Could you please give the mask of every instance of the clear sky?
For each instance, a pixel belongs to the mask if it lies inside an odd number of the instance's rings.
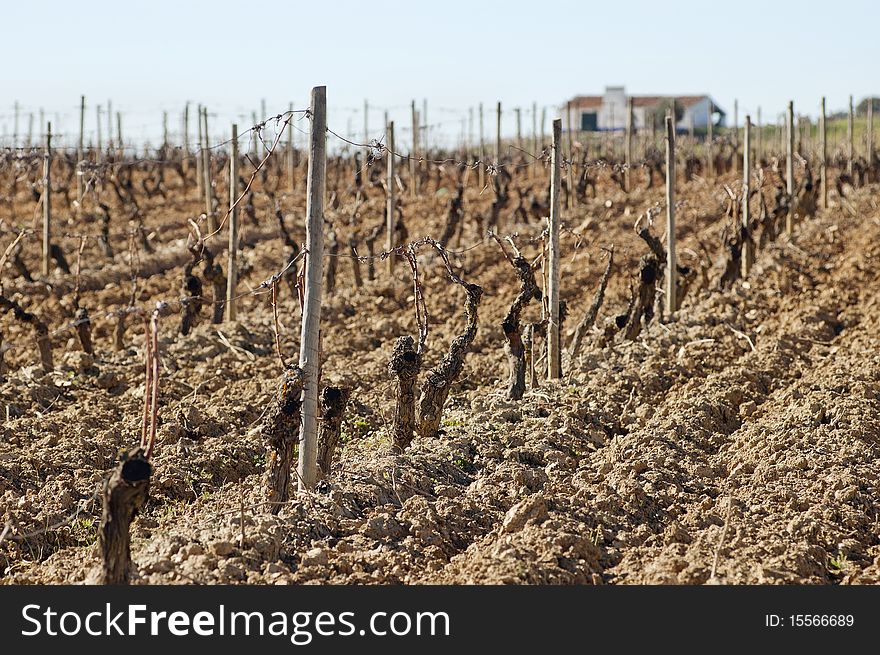
[[[877,70],[880,3],[864,0],[839,2],[642,0],[592,2],[440,0],[428,3],[379,0],[304,2],[264,2],[136,0],[4,2],[0,96],[0,130],[11,135],[15,100],[23,107],[19,133],[27,131],[27,113],[43,108],[67,136],[77,127],[79,95],[88,96],[87,131],[94,132],[95,105],[112,101],[114,111],[122,111],[124,136],[161,134],[162,110],[171,111],[170,129],[178,132],[184,102],[205,102],[214,113],[218,138],[234,119],[248,127],[263,98],[270,114],[285,110],[291,101],[304,108],[312,85],[327,85],[330,128],[363,134],[363,99],[378,109],[370,112],[371,137],[381,133],[383,107],[400,126],[409,126],[409,100],[428,99],[428,122],[450,138],[458,137],[469,108],[483,102],[488,111],[500,99],[505,108],[524,107],[523,126],[531,130],[531,103],[548,107],[548,125],[558,105],[574,94],[601,93],[606,85],[623,84],[631,94],[709,93],[731,115],[734,98],[739,99],[740,119],[760,106],[765,120],[772,120],[792,98],[798,111],[815,115],[821,95],[827,96],[829,111],[845,107],[848,96],[880,95]],[[513,132],[513,112],[505,112],[504,131]]]

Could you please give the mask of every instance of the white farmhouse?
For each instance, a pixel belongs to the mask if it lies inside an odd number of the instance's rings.
[[[674,100],[679,119],[676,124],[676,130],[684,132],[693,128],[698,131],[705,131],[711,116],[714,125],[724,127],[726,114],[708,94],[671,96],[649,95],[627,96],[624,86],[608,86],[602,96],[576,96],[559,108],[565,130],[572,128],[576,131],[621,131],[626,129],[628,99],[633,98],[633,109],[634,127],[638,130],[663,127],[656,121],[657,114]],[[573,124],[569,126],[569,115]]]

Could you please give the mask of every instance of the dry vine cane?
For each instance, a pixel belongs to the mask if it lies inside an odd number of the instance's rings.
[[[152,470],[150,458],[155,447],[158,413],[159,376],[158,328],[160,316],[168,309],[167,304],[159,302],[147,321],[147,334],[145,352],[145,364],[146,380],[141,429],[141,440],[139,446],[121,455],[120,461],[105,484],[102,495],[103,505],[102,516],[98,534],[98,547],[102,557],[102,563],[96,577],[99,584],[128,584],[131,575],[130,526],[134,518],[147,501]]]
[[[609,256],[606,267],[594,296],[593,300],[584,317],[578,325],[569,348],[569,355],[572,359],[577,356],[584,337],[594,325],[603,301],[608,282],[613,268],[614,250],[613,244],[608,250]]]

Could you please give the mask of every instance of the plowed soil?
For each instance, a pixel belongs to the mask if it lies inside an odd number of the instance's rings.
[[[350,258],[338,258],[338,282],[323,307],[324,381],[353,387],[333,474],[315,493],[295,497],[273,516],[262,501],[265,446],[258,427],[280,380],[269,297],[262,293],[242,298],[238,323],[211,324],[207,307],[192,335],[180,336],[176,314],[162,319],[159,440],[148,504],[132,526],[134,583],[360,584],[485,583],[617,584],[792,583],[880,583],[877,487],[880,481],[880,224],[876,185],[830,195],[831,204],[759,252],[750,278],[720,291],[718,265],[706,261],[722,254],[724,180],[679,184],[680,259],[702,272],[674,318],[654,321],[633,341],[605,338],[605,325],[625,310],[639,258],[648,251],[632,230],[635,219],[664,198],[662,187],[625,194],[603,179],[596,198],[563,213],[562,296],[568,305],[564,345],[589,305],[605,265],[604,247],[615,245],[615,268],[598,322],[575,359],[564,357],[562,380],[528,388],[522,402],[505,399],[507,366],[501,322],[520,287],[498,247],[470,223],[475,212],[487,212],[494,193],[476,188],[472,177],[465,201],[465,230],[452,258],[461,277],[484,287],[476,340],[446,405],[440,438],[416,440],[404,454],[393,453],[388,435],[394,394],[387,364],[396,336],[417,334],[409,270],[399,258],[392,278],[379,261],[374,279],[355,289]],[[138,442],[144,389],[144,325],[131,318],[124,351],[113,350],[115,319],[101,315],[129,303],[128,252],[123,241],[110,261],[90,241],[83,255],[83,302],[94,318],[95,355],[82,353],[73,330],[53,334],[55,372],[43,374],[29,329],[6,316],[0,320],[6,359],[0,401],[0,527],[10,526],[0,548],[0,583],[82,583],[94,567],[100,485],[122,451]],[[186,219],[200,207],[192,188],[187,198],[145,201],[147,225],[156,225],[155,253],[143,253],[138,304],[180,298]],[[419,260],[430,317],[425,369],[437,363],[464,325],[463,292],[446,278],[440,259],[423,248]],[[46,280],[28,283],[7,268],[4,291],[56,329],[71,321],[71,277],[56,271]],[[257,194],[257,225],[247,224],[241,290],[253,289],[285,263],[271,210]],[[410,237],[439,236],[454,181],[446,177],[415,201],[404,193],[403,210]],[[284,284],[279,306],[283,352],[297,359],[300,305]],[[539,221],[514,225],[508,208],[500,233],[519,232],[522,251],[530,260],[540,254]],[[303,191],[283,202],[295,239],[303,241]],[[374,191],[359,220],[370,227],[382,221],[382,191]],[[350,202],[329,213],[346,244]],[[24,259],[37,271],[39,243],[29,239]],[[540,306],[532,302],[523,318],[537,321]],[[78,242],[62,241],[72,264]],[[516,184],[540,186],[528,173]]]

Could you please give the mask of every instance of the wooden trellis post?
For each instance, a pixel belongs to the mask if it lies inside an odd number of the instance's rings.
[[[312,122],[310,131],[307,188],[306,229],[306,245],[305,284],[299,366],[303,373],[302,412],[302,426],[298,465],[299,491],[310,491],[315,487],[317,462],[318,405],[320,357],[320,320],[323,277],[323,238],[327,127],[326,122],[326,86],[312,88],[310,108]]]
[[[200,103],[197,108],[198,143],[197,155],[195,156],[196,163],[197,194],[200,199],[204,193],[204,177],[203,168],[204,156],[202,150],[204,146],[202,119],[202,107]]]
[[[203,157],[202,168],[204,178],[203,183],[205,207],[208,229],[212,233],[217,230],[216,217],[214,216],[212,198],[213,194],[211,178],[211,155],[208,126],[208,111],[206,106],[202,109],[203,136],[204,142],[202,154]]]
[[[847,166],[847,173],[851,178],[853,174],[854,146],[854,115],[853,96],[849,95],[849,106],[847,126],[848,157]]]
[[[873,125],[873,107],[874,101],[873,97],[868,97],[867,114],[867,122],[866,149],[868,167],[873,164],[874,154]]]
[[[117,148],[120,153],[121,158],[124,154],[124,150],[122,132],[122,121],[121,112],[117,112],[116,115],[117,139]]]
[[[412,133],[412,148],[409,161],[410,175],[411,179],[410,184],[411,197],[414,198],[418,195],[419,179],[417,173],[417,162],[419,138],[418,136],[419,128],[418,114],[415,100],[411,100],[411,107]]]
[[[709,113],[707,127],[706,155],[707,157],[707,175],[710,179],[714,178],[714,134],[713,135],[714,127],[713,121],[714,109],[714,105],[710,100]]]
[[[182,130],[183,152],[184,156],[188,157],[190,153],[189,144],[189,107],[190,103],[186,101],[184,109],[182,123]]]
[[[238,141],[238,125],[233,123],[229,175],[229,195],[230,209],[228,218],[229,224],[228,263],[227,268],[226,303],[227,320],[235,321],[237,317],[237,302],[236,297],[237,293],[238,273],[237,253],[239,226],[239,213],[237,205],[238,193],[238,162],[239,158]]]
[[[744,133],[743,164],[743,188],[742,211],[742,226],[745,236],[741,256],[741,270],[743,278],[748,277],[754,256],[753,248],[751,239],[750,222],[751,158],[751,123],[750,114],[745,116]]]
[[[787,136],[786,151],[786,187],[787,193],[790,199],[789,210],[786,219],[786,231],[789,235],[793,232],[794,216],[794,142],[795,138],[794,129],[794,118],[793,101],[789,101],[787,109],[786,120]]]
[[[761,108],[760,105],[757,109],[757,131],[756,138],[757,136],[756,151],[756,159],[759,165],[759,167],[763,157],[763,134],[761,112]]]
[[[502,109],[501,101],[498,101],[496,111],[496,131],[495,154],[495,165],[499,166],[501,162],[501,131]]]
[[[369,115],[369,107],[368,100],[364,99],[364,113],[363,117],[364,133],[364,144],[368,144],[370,142],[369,135],[369,125],[368,121]]]
[[[42,274],[48,277],[50,270],[51,248],[51,193],[52,189],[51,180],[51,168],[52,154],[51,150],[52,128],[50,121],[47,126],[45,145],[43,175],[43,198],[42,196],[43,231]]]
[[[394,122],[392,121],[387,124],[386,133],[387,148],[386,155],[387,190],[386,195],[386,234],[385,251],[390,252],[394,247],[394,236],[396,201],[395,157]],[[387,260],[387,270],[389,277],[393,275],[395,260],[394,255],[388,255]]]
[[[819,128],[820,132],[820,184],[821,204],[823,209],[827,209],[828,205],[827,196],[827,135],[826,112],[826,99],[822,96],[820,108],[820,124]]]
[[[84,185],[82,164],[84,157],[84,134],[85,112],[85,96],[81,95],[79,137],[77,151],[77,168],[76,172],[77,192],[77,198],[80,211],[83,203]]]
[[[547,334],[548,379],[557,379],[561,377],[560,364],[559,299],[560,271],[559,241],[560,221],[560,164],[562,123],[562,119],[553,119],[553,140],[551,154],[551,201],[549,222],[548,287],[549,312]]]
[[[289,122],[287,126],[288,134],[286,147],[287,153],[286,159],[288,175],[288,188],[290,193],[295,192],[295,159],[294,142],[293,109],[293,103],[289,103],[289,110],[291,113],[289,117]]]
[[[739,152],[739,136],[738,113],[738,99],[734,99],[734,131],[733,135],[734,145],[734,166],[738,168],[739,162],[738,158]]]
[[[517,148],[522,149],[523,141],[522,143],[521,120],[521,108],[517,107],[514,111],[515,111],[516,121],[516,138]]]
[[[677,274],[675,216],[675,198],[674,194],[675,174],[675,122],[674,115],[667,115],[665,120],[666,128],[666,193],[667,215],[667,250],[665,296],[665,309],[667,317],[672,316],[677,309]]]
[[[479,104],[479,157],[480,161],[479,172],[479,184],[481,189],[485,187],[485,171],[486,167],[485,160],[485,149],[484,126],[484,116],[483,105],[481,101]]]
[[[101,117],[102,109],[101,105],[96,105],[96,118],[97,126],[96,141],[97,154],[96,156],[98,162],[101,158],[102,148],[102,122]]]
[[[567,102],[567,118],[568,130],[567,139],[569,163],[567,167],[567,181],[568,185],[567,204],[567,209],[571,210],[575,206],[576,202],[573,177],[574,175],[574,154],[573,149],[574,129],[574,125],[571,102]],[[561,146],[561,139],[559,143]]]
[[[114,144],[113,141],[113,116],[112,101],[108,99],[107,106],[107,148],[108,154],[112,154]]]
[[[626,123],[625,146],[625,185],[627,193],[632,191],[632,175],[631,170],[633,162],[632,140],[634,123],[633,102],[632,95],[627,99],[627,114]]]

